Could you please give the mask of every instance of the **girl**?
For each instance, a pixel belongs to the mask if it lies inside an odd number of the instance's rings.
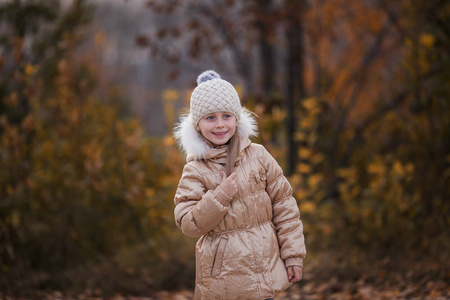
[[[175,136],[183,149],[187,154],[187,161],[175,195],[175,217],[177,226],[188,236],[199,237],[196,247],[196,276],[195,299],[269,299],[302,278],[303,259],[306,254],[302,223],[296,201],[292,195],[292,190],[279,165],[263,146],[250,142],[249,137],[256,135],[256,124],[251,113],[241,106],[238,94],[231,84],[224,80],[214,71],[206,71],[197,78],[198,85],[191,95],[189,115],[185,116],[175,130]]]

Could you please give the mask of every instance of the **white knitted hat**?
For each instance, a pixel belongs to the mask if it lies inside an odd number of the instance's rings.
[[[194,90],[191,96],[190,103],[190,111],[188,114],[181,116],[180,121],[176,126],[174,131],[174,135],[179,145],[187,154],[191,155],[196,159],[204,159],[211,146],[205,142],[205,139],[200,132],[196,128],[201,118],[208,114],[221,111],[231,112],[235,116],[238,124],[237,129],[241,138],[257,136],[257,125],[253,113],[242,107],[237,92],[229,82],[222,80],[216,72],[209,70],[199,75],[197,81],[198,85]]]
[[[228,82],[220,78],[220,75],[214,71],[209,70],[200,74],[197,79],[198,86],[194,90],[190,99],[190,113],[195,127],[202,117],[208,114],[221,111],[231,112],[236,118],[237,122],[239,122],[241,114],[241,105],[239,97],[234,87]]]

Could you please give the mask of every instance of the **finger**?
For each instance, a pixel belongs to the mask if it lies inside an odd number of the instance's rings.
[[[225,172],[223,171],[221,171],[222,177],[222,181],[224,181],[227,177]]]
[[[295,266],[291,266],[293,267],[290,267],[291,275],[289,279],[290,282],[294,283],[298,281],[299,281],[298,276],[297,278],[298,271],[296,267]]]
[[[300,281],[302,278],[302,269],[300,268],[296,268],[292,269],[294,270],[295,277],[295,281]]]
[[[288,279],[291,280],[293,276],[292,267],[288,267],[287,269],[288,275]]]

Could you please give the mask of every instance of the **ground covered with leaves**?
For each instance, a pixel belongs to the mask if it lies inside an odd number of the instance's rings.
[[[344,282],[333,280],[326,282],[316,282],[305,280],[303,283],[294,285],[285,292],[279,294],[275,299],[279,300],[322,299],[393,299],[450,299],[450,288],[448,282],[443,280],[429,281],[425,279],[420,282],[415,283],[399,282],[369,282],[362,278],[355,282]],[[22,297],[18,298],[7,296],[2,296],[1,299],[8,300],[16,299],[21,300],[38,299],[55,300],[62,299],[85,300],[101,300],[105,299],[118,300],[186,300],[193,299],[193,290],[181,290],[176,292],[160,291],[151,296],[131,296],[117,295],[109,297],[104,297],[94,291],[88,291],[77,295],[65,294],[59,291],[51,292],[39,292],[33,297],[28,298]]]
[[[280,300],[298,300],[303,299],[307,300],[324,299],[368,299],[372,300],[383,299],[450,299],[450,288],[448,283],[443,280],[429,281],[425,279],[420,282],[415,283],[397,282],[383,282],[380,278],[380,282],[369,282],[362,278],[355,282],[343,282],[336,280],[332,280],[328,282],[319,282],[305,281],[300,284],[296,284],[286,291],[278,295],[275,299]],[[192,291],[184,290],[176,293],[162,292],[158,293],[155,297],[145,298],[146,299],[161,299],[184,300],[193,299],[193,295]],[[120,297],[116,299],[126,300],[143,300],[144,298]]]
[[[319,263],[311,263],[305,268],[303,281],[295,284],[286,291],[277,295],[276,300],[298,300],[333,299],[337,300],[344,299],[368,299],[372,300],[383,299],[450,299],[450,272],[447,267],[440,264],[423,263],[411,265],[410,270],[406,272],[400,265],[396,271],[384,260],[374,265],[374,271],[369,271],[363,265],[359,271],[349,267],[348,272],[343,273],[337,269],[335,265],[326,269]],[[28,293],[27,296],[16,296],[0,294],[0,300],[29,300],[33,299],[56,300],[68,299],[73,300],[177,300],[188,300],[193,299],[194,293],[192,289],[182,289],[174,291],[163,290],[159,291],[150,291],[141,295],[126,295],[120,294],[106,295],[99,289],[88,289],[82,292],[78,291],[36,291]],[[318,260],[324,261],[317,256]],[[420,268],[424,269],[421,274]]]

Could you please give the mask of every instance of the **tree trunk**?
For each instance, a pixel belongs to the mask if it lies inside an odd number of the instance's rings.
[[[286,86],[286,109],[287,113],[286,132],[288,144],[287,163],[286,174],[290,175],[294,173],[297,162],[297,145],[294,138],[297,123],[296,119],[297,105],[306,96],[304,80],[304,62],[305,50],[303,37],[304,35],[302,20],[303,12],[306,8],[306,0],[297,1],[295,0],[288,0],[285,7],[287,15],[286,34],[287,47]]]
[[[274,74],[276,71],[275,67],[274,50],[272,39],[274,38],[275,22],[272,18],[273,11],[272,6],[272,0],[255,1],[258,6],[259,14],[257,21],[257,27],[259,30],[259,42],[261,73],[262,97],[262,101],[265,105],[265,112],[270,112],[273,104],[273,96],[275,88],[274,79]]]

